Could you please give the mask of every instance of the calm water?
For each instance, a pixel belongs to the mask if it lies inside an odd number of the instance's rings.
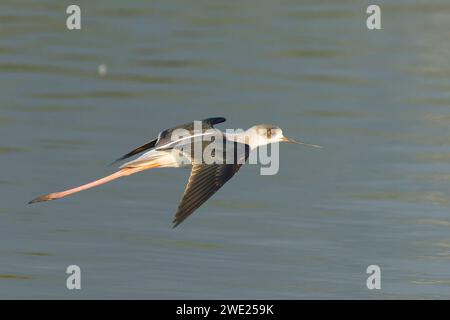
[[[376,2],[382,6],[382,31],[368,31],[365,26],[367,1],[243,1],[239,2],[221,1],[79,1],[82,11],[82,31],[68,31],[65,26],[65,3],[57,1],[3,1],[0,6],[0,298],[370,298],[450,298],[450,62],[449,58],[450,2],[442,0]],[[322,151],[291,145],[281,145],[281,170],[276,176],[260,176],[257,166],[248,166],[176,230],[171,230],[171,221],[188,176],[189,170],[154,170],[59,201],[30,206],[27,201],[40,194],[74,186],[113,172],[107,164],[168,126],[211,116],[225,116],[229,121],[220,127],[245,128],[257,123],[273,123],[282,127],[287,135],[323,145]],[[65,268],[74,263],[82,269],[82,291],[67,291]],[[373,263],[382,267],[382,290],[367,290],[365,269]],[[96,70],[101,63],[107,66],[107,74],[101,77]]]

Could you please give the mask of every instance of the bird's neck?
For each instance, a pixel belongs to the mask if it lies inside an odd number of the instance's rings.
[[[250,149],[255,149],[260,146],[260,142],[255,133],[249,129],[248,131],[237,133],[227,133],[226,135],[228,140],[233,140],[239,143],[241,143],[249,145]]]

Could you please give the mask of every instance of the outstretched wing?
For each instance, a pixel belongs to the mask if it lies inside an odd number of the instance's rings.
[[[233,163],[225,163],[221,164],[217,163],[209,164],[199,163],[197,159],[193,159],[193,167],[187,184],[173,221],[174,228],[182,222],[221,188],[240,168],[248,158],[250,150],[249,146],[234,142],[236,143],[227,143],[224,152],[224,157],[226,157],[225,153],[233,149]]]
[[[133,150],[117,159],[109,165],[113,165],[116,164],[116,163],[133,156],[147,150],[154,148],[158,139],[156,138],[145,144],[134,149]]]
[[[187,130],[190,134],[194,134],[194,131],[197,129],[194,124],[194,121],[193,121],[176,127],[164,130],[159,134],[157,143],[154,148],[163,147],[169,143],[174,142],[172,139],[172,135],[175,130],[182,129]],[[216,117],[212,118],[208,118],[201,121],[201,127],[203,132],[207,130],[212,129],[215,124],[221,123],[226,121],[226,119],[222,117]]]
[[[202,164],[194,164],[186,187],[174,219],[174,228],[182,222],[214,194],[239,170],[242,164],[212,164],[208,165]]]
[[[158,137],[136,148],[114,161],[111,165],[133,156],[142,152],[148,150],[162,146],[170,142],[171,137],[173,132],[178,129],[184,129],[193,132],[194,130],[194,121],[192,122],[186,123],[163,131],[159,133]],[[213,125],[226,121],[226,119],[222,117],[215,117],[211,118],[208,118],[201,121],[203,129],[209,129],[213,128]]]

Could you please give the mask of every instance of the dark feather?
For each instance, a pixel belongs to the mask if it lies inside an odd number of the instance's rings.
[[[199,164],[194,164],[192,170],[191,175],[180,203],[177,212],[173,221],[175,228],[213,195],[239,170],[242,164],[213,164],[209,165]]]
[[[247,159],[250,151],[248,145],[244,145],[245,153],[240,154],[237,152],[234,153],[234,163],[228,164],[206,164],[194,162],[190,176],[173,222],[174,224],[174,228],[182,222],[221,188],[240,168]],[[242,144],[236,143],[227,143],[236,151],[241,149]],[[226,151],[230,149],[226,148],[224,151],[224,157]]]
[[[133,156],[144,151],[149,149],[154,148],[158,140],[159,139],[155,139],[143,145],[136,148],[128,153],[117,159],[113,162],[110,165],[110,166],[116,164],[116,163]]]
[[[193,120],[192,122],[186,123],[173,128],[167,129],[161,132],[158,137],[158,140],[155,147],[159,149],[158,147],[163,147],[168,143],[172,142],[172,136],[175,130],[183,129],[193,134],[195,129],[194,122]],[[202,130],[203,132],[213,128],[213,125],[224,122],[226,119],[222,117],[217,117],[213,118],[209,118],[201,120]]]
[[[116,163],[133,156],[144,151],[149,150],[156,147],[165,145],[166,143],[170,142],[173,132],[178,129],[185,129],[191,132],[195,131],[194,130],[194,122],[189,122],[163,131],[159,133],[158,137],[143,145],[138,147],[126,154],[114,161],[110,165],[116,164]],[[213,128],[213,125],[226,121],[226,119],[222,117],[215,117],[211,118],[208,118],[201,121],[203,129],[209,129]]]

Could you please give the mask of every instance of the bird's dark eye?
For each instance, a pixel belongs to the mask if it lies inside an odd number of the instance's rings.
[[[267,129],[267,138],[271,138],[272,136],[272,129]]]

